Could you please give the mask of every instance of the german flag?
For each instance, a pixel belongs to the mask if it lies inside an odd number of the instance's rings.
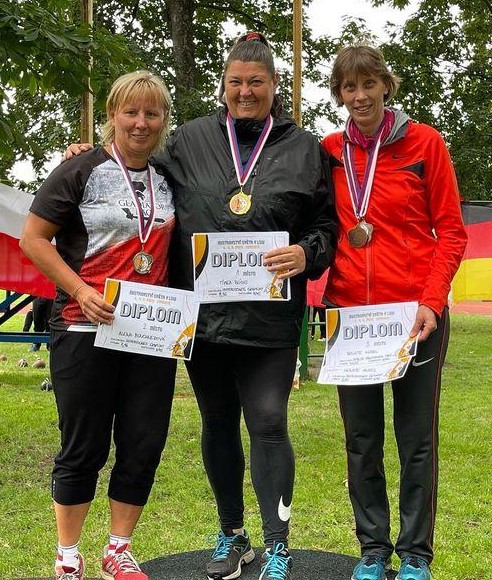
[[[454,302],[492,300],[492,202],[462,202],[462,209],[463,219],[468,236],[468,241],[461,265],[452,283],[452,294]]]

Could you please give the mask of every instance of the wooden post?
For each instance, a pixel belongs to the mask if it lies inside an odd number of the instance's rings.
[[[298,126],[302,126],[301,98],[302,88],[302,0],[293,0],[293,83],[292,104],[293,116]],[[302,326],[298,356],[301,363],[300,372],[300,376],[303,380],[309,378],[308,369],[308,330],[307,311],[307,307]]]
[[[296,122],[300,126],[302,126],[301,100],[302,84],[302,0],[293,0],[293,93],[292,98],[293,112],[293,116]]]
[[[80,139],[83,143],[87,142],[92,144],[94,139],[93,134],[93,93],[89,90],[85,90],[82,96],[80,126]],[[82,22],[92,26],[93,22],[93,0],[81,0],[81,18]],[[87,53],[89,67],[89,71],[92,64],[92,59],[90,53]],[[87,81],[90,89],[90,75]]]

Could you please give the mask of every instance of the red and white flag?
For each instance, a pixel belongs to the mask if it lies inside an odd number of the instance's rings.
[[[19,242],[24,221],[27,215],[33,199],[32,195],[5,185],[0,184],[0,289],[43,297],[53,298],[55,294],[54,284],[38,271],[33,264],[23,253],[19,247]]]

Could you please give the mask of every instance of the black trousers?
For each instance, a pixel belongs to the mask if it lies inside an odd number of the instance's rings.
[[[24,333],[30,331],[32,325],[34,324],[34,332],[47,332],[50,330],[49,326],[49,322],[51,315],[51,310],[53,305],[53,301],[52,299],[36,297],[33,301],[32,309],[26,315],[23,329]]]
[[[287,410],[297,356],[297,348],[282,348],[278,349],[214,344],[196,339],[191,360],[186,363],[202,417],[202,451],[205,468],[217,502],[220,524],[223,529],[240,529],[244,523],[243,483],[245,468],[245,461],[240,431],[241,410],[250,436],[251,474],[262,517],[265,544],[278,540],[287,541],[294,480],[294,456],[287,428]]]
[[[167,435],[173,396],[176,365],[175,360],[93,347],[95,333],[52,332],[52,349],[50,359],[51,373],[58,412],[61,437],[61,449],[55,459],[52,475],[52,498],[63,506],[90,502],[94,497],[98,474],[107,461],[112,437],[115,445],[115,461],[111,472],[108,494],[114,500],[133,505],[144,505],[148,498]]]
[[[394,549],[399,556],[417,555],[431,562],[433,558],[433,539],[437,500],[438,456],[438,416],[442,369],[449,339],[449,312],[446,307],[438,323],[438,327],[425,342],[419,343],[416,356],[404,377],[392,382],[393,402],[393,421],[400,462],[400,490],[399,497],[400,531],[394,548],[390,536],[390,517],[383,461],[384,429],[384,412],[383,385],[338,387],[341,412],[345,428],[348,468],[349,493],[355,517],[357,536],[360,542],[362,555],[375,554],[388,558]]]

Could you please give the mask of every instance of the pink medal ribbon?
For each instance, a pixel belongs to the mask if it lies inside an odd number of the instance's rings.
[[[383,138],[383,134],[387,133],[388,125],[386,114],[376,133],[371,139],[367,148],[367,159],[362,184],[360,184],[356,173],[355,165],[354,144],[350,140],[346,139],[343,145],[344,157],[344,167],[350,194],[351,201],[354,213],[357,220],[356,226],[347,232],[350,245],[353,247],[359,248],[368,244],[372,236],[373,230],[373,226],[365,221],[368,206],[374,179],[379,149]],[[347,132],[350,136],[350,131],[353,120],[349,119],[347,126]]]
[[[246,194],[243,190],[243,186],[249,178],[264,147],[273,125],[273,119],[270,114],[267,118],[265,124],[259,137],[245,165],[243,166],[235,129],[233,118],[228,111],[226,120],[226,124],[231,152],[238,181],[240,188],[238,192],[232,196],[229,202],[229,206],[232,212],[237,215],[243,215],[247,213],[251,206],[251,195]]]
[[[112,142],[111,146],[113,155],[122,173],[128,188],[133,197],[138,217],[138,227],[139,237],[141,244],[141,251],[136,253],[132,260],[133,266],[136,272],[140,274],[146,274],[150,272],[154,256],[144,251],[144,245],[150,235],[155,218],[155,197],[150,166],[147,167],[147,173],[150,202],[150,211],[147,220],[145,219],[143,209],[125,163],[117,147],[116,143]]]

